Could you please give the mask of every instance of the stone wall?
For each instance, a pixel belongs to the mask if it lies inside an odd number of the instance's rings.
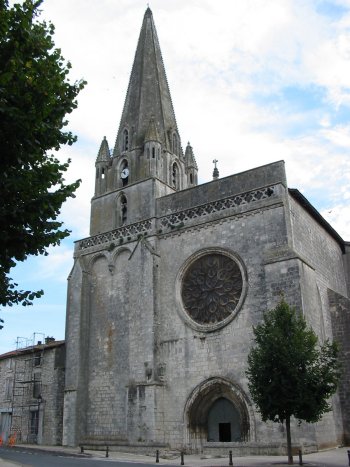
[[[347,298],[331,290],[328,290],[329,306],[332,320],[333,338],[339,343],[340,349],[340,356],[342,367],[342,377],[340,381],[338,392],[341,404],[344,435],[343,441],[346,446],[350,443],[350,403],[349,392],[350,370],[350,342],[349,338],[350,334],[350,300]]]
[[[161,319],[157,335],[158,339],[158,363],[166,368],[164,398],[165,413],[163,426],[166,439],[170,445],[180,447],[186,444],[193,447],[197,441],[198,450],[203,446],[186,427],[189,422],[186,411],[179,411],[179,407],[186,407],[187,402],[195,388],[211,378],[217,378],[228,381],[237,386],[237,391],[245,398],[250,427],[250,441],[263,443],[268,439],[270,443],[283,443],[285,435],[278,424],[264,424],[254,411],[249,395],[245,373],[247,366],[247,356],[251,347],[252,327],[260,321],[264,311],[276,305],[283,292],[288,302],[300,308],[302,304],[300,286],[300,260],[289,252],[289,240],[283,195],[274,199],[274,204],[259,205],[255,211],[252,205],[249,211],[186,229],[186,223],[182,230],[160,238],[158,248],[161,259],[157,260],[159,267],[159,288],[157,293],[159,313]],[[210,252],[212,250],[235,255],[241,260],[246,273],[247,294],[240,310],[232,321],[220,329],[209,332],[202,332],[188,325],[178,291],[184,265],[200,251]],[[298,437],[302,440],[304,445],[316,445],[314,428],[303,424],[298,430]]]
[[[40,444],[51,445],[62,445],[63,411],[63,401],[65,374],[65,345],[44,353],[41,376],[42,380],[43,414],[43,427]]]
[[[257,190],[273,185],[277,185],[281,184],[286,188],[286,178],[283,160],[275,163],[266,165],[237,174],[222,178],[166,196],[163,196],[157,200],[157,216],[160,217],[164,215],[195,207],[207,203],[228,198],[239,194]]]
[[[206,416],[215,397],[226,397],[240,412],[242,441],[280,447],[285,445],[285,431],[281,425],[262,422],[250,399],[246,378],[247,358],[252,342],[252,327],[261,321],[263,313],[277,304],[283,294],[287,302],[301,310],[322,339],[332,335],[326,292],[329,287],[344,293],[346,289],[341,250],[337,241],[287,192],[283,162],[279,162],[173,194],[150,199],[151,206],[144,210],[141,203],[136,211],[141,221],[84,239],[76,244],[74,268],[70,277],[67,325],[67,366],[64,439],[67,444],[85,443],[135,447],[165,446],[201,451],[206,444]],[[197,322],[184,308],[183,284],[192,266],[212,255],[235,264],[240,272],[241,287],[234,309],[223,318],[206,323]],[[335,397],[334,412],[327,414],[318,425],[293,424],[294,444],[314,449],[336,444],[341,430],[335,419],[340,412],[340,403]],[[208,292],[198,286],[196,292],[204,295]],[[147,219],[147,212],[155,216]]]
[[[300,280],[302,308],[306,320],[316,333],[321,343],[326,339],[335,339],[334,328],[335,319],[330,310],[328,293],[329,289],[333,290],[345,296],[347,295],[347,276],[344,266],[344,246],[337,234],[332,235],[332,230],[321,218],[319,223],[312,214],[308,205],[302,206],[301,202],[293,195],[289,197],[291,228],[293,236],[293,247],[300,258]],[[320,447],[330,447],[330,432],[334,439],[341,443],[343,432],[342,416],[343,406],[340,402],[337,393],[332,399],[333,412],[324,415],[321,421],[317,423],[317,442]]]
[[[346,275],[343,260],[344,253],[339,243],[323,226],[316,222],[314,217],[292,196],[289,197],[290,209],[290,216],[292,229],[293,247],[303,260],[307,264],[316,271],[318,281],[322,290],[322,302],[325,307],[327,303],[326,288],[329,287],[345,296],[347,295],[347,288]]]
[[[3,435],[6,439],[12,434],[16,434],[17,442],[57,445],[62,444],[63,396],[64,390],[65,348],[63,342],[56,342],[46,345],[39,345],[11,352],[0,357],[0,410]],[[34,432],[32,419],[34,413],[38,414],[38,433]]]

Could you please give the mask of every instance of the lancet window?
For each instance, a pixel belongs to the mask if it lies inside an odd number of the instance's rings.
[[[176,133],[173,133],[173,153],[176,154],[178,153],[178,142]]]
[[[172,167],[172,184],[175,189],[179,189],[179,172],[178,167],[176,163],[174,163]]]
[[[129,134],[127,129],[124,129],[123,134],[123,151],[128,151],[129,147]]]
[[[120,198],[120,215],[121,225],[124,225],[127,221],[127,200],[125,195],[122,195]]]

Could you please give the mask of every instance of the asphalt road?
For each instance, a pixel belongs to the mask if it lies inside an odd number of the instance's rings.
[[[122,458],[123,454],[119,453],[119,459],[116,459],[116,453],[110,452],[111,457],[105,458],[101,452],[88,452],[83,455],[71,450],[60,447],[27,448],[26,446],[17,446],[13,448],[0,447],[0,467],[56,467],[60,466],[75,467],[139,467],[158,466],[171,467],[180,466],[180,458],[169,460],[161,458],[160,463],[156,464],[154,459],[150,459],[146,456],[137,456],[130,454],[130,457]],[[344,447],[327,451],[322,451],[304,456],[303,460],[306,467],[345,467],[349,465],[350,453],[349,447]],[[233,467],[253,466],[256,467],[287,467],[287,460],[286,456],[245,456],[247,457],[233,458]],[[197,455],[189,455],[185,457],[185,467],[224,467],[228,466],[228,458],[204,458]],[[298,458],[294,455],[294,465],[299,465]]]

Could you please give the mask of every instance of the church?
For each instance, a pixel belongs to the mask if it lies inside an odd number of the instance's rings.
[[[338,391],[332,400],[333,411],[326,414],[319,423],[292,426],[293,443],[308,452],[349,442],[350,414],[348,381],[350,377],[349,355],[350,291],[350,242],[345,242],[298,190],[287,186],[284,162],[280,161],[220,179],[216,167],[211,181],[198,186],[198,169],[193,149],[189,143],[183,151],[152,12],[146,8],[116,140],[112,150],[104,137],[99,149],[95,166],[95,192],[91,202],[90,236],[75,243],[74,266],[68,280],[66,339],[66,374],[64,396],[63,445],[106,446],[116,450],[180,449],[189,452],[219,454],[230,449],[236,454],[285,453],[285,431],[282,425],[262,422],[249,394],[246,374],[248,353],[252,345],[253,327],[261,321],[263,312],[276,306],[283,292],[286,301],[301,311],[322,342],[327,338],[340,340],[345,372]]]

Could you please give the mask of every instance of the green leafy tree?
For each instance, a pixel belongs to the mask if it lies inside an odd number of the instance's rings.
[[[340,367],[338,357],[338,347],[335,343],[331,343],[327,340],[322,346],[318,346],[318,339],[313,330],[308,327],[303,317],[292,308],[282,299],[275,309],[271,310],[264,314],[263,322],[254,328],[255,346],[251,349],[248,359],[248,367],[247,374],[250,393],[264,421],[269,420],[286,424],[288,463],[293,464],[291,444],[290,420],[293,415],[299,422],[304,421],[311,423],[318,422],[324,413],[331,410],[328,400],[336,390],[340,374]]]
[[[47,254],[47,246],[56,245],[70,234],[57,219],[63,202],[69,197],[73,196],[81,180],[66,185],[63,176],[71,162],[61,163],[50,151],[58,150],[64,144],[72,145],[76,138],[72,133],[63,129],[67,124],[65,116],[77,107],[76,97],[85,84],[84,80],[70,83],[68,75],[71,65],[62,58],[60,49],[56,49],[53,41],[54,27],[51,23],[39,20],[41,1],[27,0],[10,8],[7,0],[0,0],[0,145],[1,149],[0,218],[0,305],[18,304],[29,305],[34,298],[42,295],[42,291],[35,292],[19,290],[9,276],[10,270],[15,266],[17,261],[23,261],[30,255]]]

